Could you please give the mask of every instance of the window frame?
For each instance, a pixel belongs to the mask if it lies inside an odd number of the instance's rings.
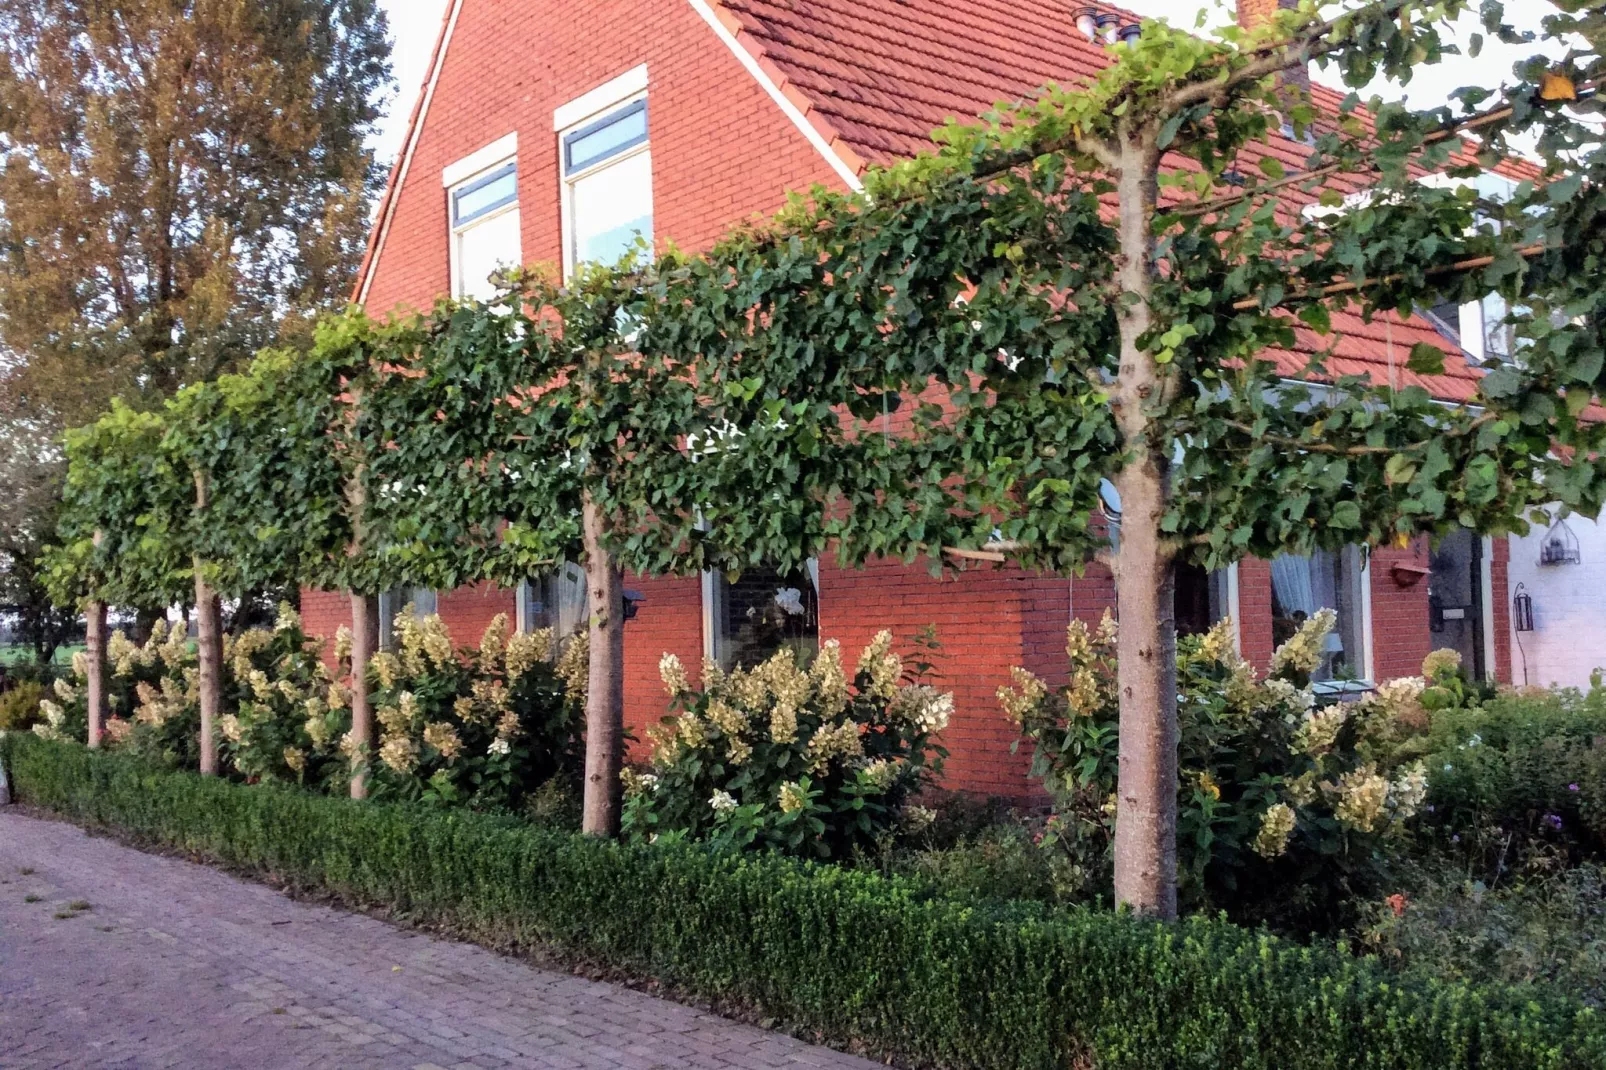
[[[1337,551],[1326,551],[1338,556],[1341,564],[1356,570],[1354,579],[1356,606],[1360,619],[1355,630],[1359,642],[1358,659],[1354,680],[1331,679],[1314,681],[1313,686],[1318,694],[1345,694],[1352,690],[1367,690],[1375,687],[1376,661],[1374,647],[1372,573],[1372,555],[1364,545],[1350,544]],[[1275,589],[1269,575],[1266,608],[1268,620],[1274,620]],[[1343,630],[1342,618],[1337,628]],[[1269,571],[1271,562],[1268,558],[1266,564]]]
[[[518,164],[517,135],[513,132],[443,168],[442,181],[446,197],[446,216],[448,225],[449,285],[453,300],[465,297],[462,242],[466,235],[520,209],[521,201],[520,172]],[[515,178],[512,195],[492,204],[466,219],[459,219],[457,206],[460,198],[510,174]],[[523,262],[522,215],[518,235],[518,264]]]
[[[719,647],[720,608],[719,603],[719,584],[722,577],[716,570],[704,570],[701,574],[701,600],[703,643],[703,657],[714,664],[722,664]],[[823,616],[823,592],[821,588],[818,558],[810,558],[805,565],[805,570],[813,587],[816,610],[816,643],[821,646],[825,641],[821,624]]]
[[[560,217],[564,279],[570,279],[579,265],[576,246],[575,190],[579,183],[609,168],[640,155],[650,155],[652,144],[646,75],[644,65],[558,109],[554,116],[558,142]],[[612,152],[577,169],[570,169],[568,150],[572,141],[605,128],[627,116],[638,112],[647,117],[645,133]],[[649,195],[651,207],[655,210],[655,191],[651,189],[649,176]],[[652,232],[642,235],[650,242],[654,240]]]

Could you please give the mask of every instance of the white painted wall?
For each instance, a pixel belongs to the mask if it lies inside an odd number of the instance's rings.
[[[1511,538],[1508,604],[1521,582],[1533,600],[1535,631],[1513,634],[1512,667],[1514,683],[1523,684],[1523,649],[1526,653],[1528,683],[1540,686],[1556,685],[1588,688],[1591,671],[1606,666],[1606,523],[1572,515],[1565,522],[1579,541],[1582,563],[1574,565],[1539,565],[1546,529],[1536,527],[1528,536]]]

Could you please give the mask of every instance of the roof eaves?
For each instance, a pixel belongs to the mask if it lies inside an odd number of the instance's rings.
[[[353,289],[351,302],[360,305],[365,304],[394,214],[428,111],[463,0],[452,0],[450,7],[444,12],[428,68],[428,76],[415,101],[408,123],[402,151],[391,168]]]
[[[849,188],[856,191],[862,188],[861,176],[869,166],[814,103],[770,57],[763,45],[747,28],[741,19],[718,0],[688,0],[692,6],[805,137],[824,157]]]

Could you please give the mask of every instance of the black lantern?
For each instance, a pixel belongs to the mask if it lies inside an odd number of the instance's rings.
[[[1534,632],[1534,614],[1532,597],[1526,591],[1524,583],[1518,583],[1513,599],[1512,610],[1513,629],[1518,632]]]
[[[1548,531],[1542,543],[1540,561],[1541,565],[1581,564],[1581,551],[1579,541],[1563,520],[1558,520]]]

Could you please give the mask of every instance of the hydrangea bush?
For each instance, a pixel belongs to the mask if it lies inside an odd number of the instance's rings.
[[[1255,917],[1323,911],[1347,891],[1366,891],[1376,884],[1386,841],[1399,835],[1426,802],[1427,778],[1423,764],[1398,762],[1399,746],[1423,724],[1421,678],[1393,680],[1356,702],[1320,705],[1309,681],[1336,618],[1326,609],[1314,615],[1275,652],[1265,678],[1235,652],[1231,621],[1223,621],[1205,635],[1178,639],[1178,680],[1180,721],[1179,874],[1183,899],[1196,907],[1219,907]],[[1054,798],[1054,811],[1043,843],[1058,852],[1066,885],[1088,897],[1104,895],[1114,828],[1118,728],[1114,620],[1107,615],[1096,631],[1074,621],[1067,632],[1068,684],[1056,691],[1022,668],[1013,670],[1013,683],[998,692],[1004,710],[1034,747],[1033,770]]]
[[[196,653],[183,629],[158,619],[144,645],[133,642],[120,628],[107,639],[107,719],[104,729],[106,746],[124,747],[150,761],[188,768],[199,764],[199,672]],[[34,726],[34,732],[45,738],[86,742],[88,729],[87,656],[82,650],[73,656],[71,679],[57,678],[51,696],[40,703],[42,722]]]
[[[674,710],[652,733],[651,761],[644,771],[625,770],[624,833],[639,840],[670,833],[735,848],[773,848],[801,856],[839,859],[883,845],[900,832],[922,829],[934,815],[911,801],[940,769],[946,753],[935,741],[953,713],[953,697],[923,682],[892,649],[892,634],[882,631],[863,651],[850,679],[837,641],[827,641],[807,669],[792,649],[783,649],[755,668],[725,672],[709,661],[703,665],[701,687],[694,687],[677,656],[665,654],[659,669]]]
[[[225,686],[224,706],[233,711],[219,718],[224,758],[247,781],[271,780],[344,790],[350,765],[338,748],[350,725],[349,694],[321,658],[321,641],[305,634],[300,617],[288,603],[281,603],[273,629],[254,629],[224,639]]]
[[[490,811],[521,807],[528,794],[557,775],[576,776],[580,762],[587,666],[586,640],[583,634],[556,645],[551,630],[510,634],[507,616],[499,615],[488,625],[478,649],[456,650],[439,616],[417,616],[410,606],[396,618],[397,649],[371,658],[369,672],[378,731],[377,753],[369,760],[379,794]],[[340,743],[348,757],[359,757],[349,736]],[[342,658],[349,658],[349,637],[340,638]]]

